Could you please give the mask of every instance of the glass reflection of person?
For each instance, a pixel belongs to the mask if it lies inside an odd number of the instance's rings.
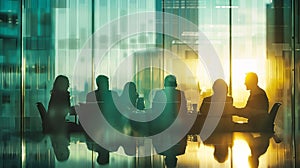
[[[237,115],[240,116],[244,117],[248,119],[248,124],[245,125],[245,130],[249,129],[252,131],[260,131],[265,130],[271,128],[271,125],[268,113],[269,105],[269,101],[266,93],[263,89],[258,86],[258,78],[257,74],[253,72],[249,72],[248,74],[247,72],[245,79],[245,83],[246,89],[250,91],[250,96],[249,96],[245,107],[237,109]]]
[[[180,111],[187,113],[187,105],[185,95],[183,91],[176,89],[177,85],[177,81],[175,75],[169,75],[165,77],[164,84],[164,89],[160,90],[156,92],[154,97],[152,106],[152,110],[159,110],[163,109],[162,113],[155,119],[150,123],[152,134],[156,134],[161,132],[168,128],[176,119]],[[167,167],[176,167],[177,163],[177,155],[184,154],[186,146],[187,140],[185,136],[176,144],[169,149],[159,154],[166,156],[165,161]],[[161,142],[153,142],[154,146],[157,148]],[[171,135],[164,135],[166,136],[173,136]],[[168,137],[163,138],[168,139]]]
[[[66,115],[70,112],[71,109],[70,104],[70,93],[68,92],[69,82],[68,78],[66,76],[60,75],[58,76],[57,76],[54,82],[53,87],[51,91],[51,97],[48,106],[47,120],[48,120],[50,129],[53,131],[66,131],[66,124],[65,119]]]
[[[70,153],[69,147],[70,143],[69,137],[68,134],[64,133],[54,133],[50,134],[51,143],[53,148],[53,150],[57,160],[61,162],[61,161],[65,161],[68,160]]]
[[[259,157],[264,154],[267,150],[269,146],[270,138],[273,136],[272,133],[262,133],[258,135],[254,136],[254,134],[250,134],[250,133],[245,136],[244,137],[248,144],[251,151],[251,156],[248,157],[248,161],[251,168],[257,168],[259,165]]]
[[[203,144],[214,147],[214,153],[213,153],[215,160],[219,162],[220,163],[224,163],[227,159],[228,161],[228,152],[231,147],[232,149],[232,133],[228,132],[224,132],[214,131],[210,136],[209,138],[203,141]]]

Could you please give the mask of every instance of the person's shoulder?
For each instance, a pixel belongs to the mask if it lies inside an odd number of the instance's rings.
[[[169,90],[171,91],[169,92],[177,93],[175,94],[180,94],[184,95],[186,93],[182,90],[176,89],[177,88],[173,88]]]
[[[155,91],[156,96],[158,94],[164,94],[166,91],[166,89],[159,89]]]
[[[203,102],[211,102],[212,96],[208,96],[208,97],[203,98]]]
[[[119,93],[118,95],[117,91],[111,90],[108,91],[110,95],[111,94],[115,99],[115,97],[119,97]]]
[[[226,102],[233,102],[233,98],[231,96],[227,96],[226,98]]]
[[[94,90],[95,91],[91,91],[87,93],[87,96],[94,95],[95,95],[96,91]]]
[[[264,91],[262,88],[258,87],[257,95],[258,94],[266,95],[265,89]]]
[[[87,99],[89,99],[89,101],[95,101],[97,93],[97,90],[93,90],[95,91],[91,91],[87,93],[86,98]]]
[[[186,93],[182,90],[176,89],[175,89],[176,91],[182,94]]]
[[[165,100],[167,94],[165,89],[158,89],[160,90],[156,90],[154,96],[153,100],[156,101],[160,101]]]

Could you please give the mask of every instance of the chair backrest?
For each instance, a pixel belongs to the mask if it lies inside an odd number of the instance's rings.
[[[271,109],[269,113],[270,118],[273,123],[275,119],[279,108],[281,105],[281,103],[277,102],[275,103],[274,104]]]
[[[41,102],[37,102],[36,105],[41,117],[42,121],[44,121],[45,120],[47,111],[46,110],[44,106]]]

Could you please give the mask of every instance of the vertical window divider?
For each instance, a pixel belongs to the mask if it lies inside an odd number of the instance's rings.
[[[232,4],[232,0],[229,0],[229,89],[228,93],[231,97],[232,95],[232,6],[231,8]]]

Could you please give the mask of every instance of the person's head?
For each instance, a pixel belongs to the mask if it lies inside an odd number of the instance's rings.
[[[249,72],[248,74],[247,72],[245,79],[245,83],[244,83],[246,87],[247,90],[251,90],[257,87],[258,83],[258,78],[257,74],[253,72]]]
[[[128,82],[124,85],[123,94],[122,92],[123,96],[127,97],[125,98],[131,98],[129,99],[133,102],[135,102],[138,96],[136,89],[136,84],[133,82]]]
[[[109,88],[109,81],[107,76],[103,75],[99,75],[98,77],[97,75],[96,81],[96,85],[97,83],[98,90],[108,90]]]
[[[134,82],[127,82],[124,86],[123,92],[134,93],[136,93],[136,86]]]
[[[53,91],[67,91],[67,90],[69,86],[69,81],[67,77],[63,75],[58,75],[60,76],[57,76],[53,84],[52,92]]]
[[[213,90],[214,94],[219,95],[227,95],[228,91],[228,86],[226,82],[222,79],[217,79],[214,83],[212,89],[213,87]]]
[[[175,76],[173,75],[169,75],[165,77],[164,82],[164,87],[177,87],[177,81]]]

